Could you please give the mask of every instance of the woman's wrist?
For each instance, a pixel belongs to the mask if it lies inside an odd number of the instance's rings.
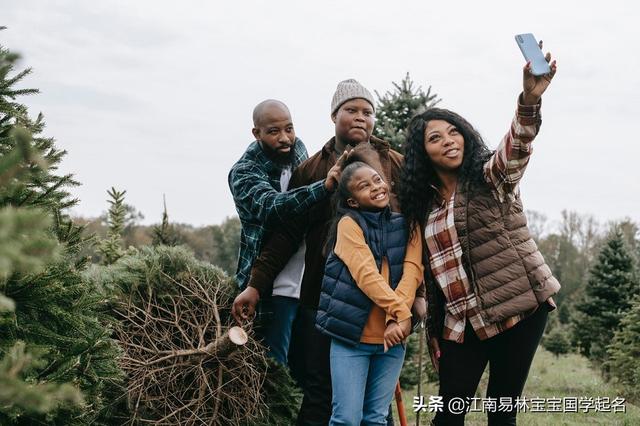
[[[524,92],[523,91],[521,98],[522,104],[525,105],[536,105],[539,103],[541,98],[532,94]]]

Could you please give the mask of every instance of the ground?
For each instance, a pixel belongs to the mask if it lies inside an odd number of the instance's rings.
[[[559,397],[595,398],[600,397],[608,397],[612,400],[621,393],[611,384],[604,381],[600,375],[585,358],[576,354],[572,354],[556,357],[540,347],[534,360],[524,392],[524,396],[544,398]],[[586,413],[582,412],[576,413],[524,412],[518,413],[518,425],[627,425],[640,425],[640,407],[625,400],[626,413],[597,412],[592,408]],[[403,399],[409,425],[416,425],[416,416],[413,410],[413,399],[417,394],[417,390],[403,390]],[[479,412],[467,415],[466,425],[486,425],[486,414]],[[424,383],[422,393],[427,401],[430,395],[437,395],[437,385],[432,383]],[[476,395],[480,399],[485,393],[488,377],[485,372]],[[420,416],[420,425],[427,425],[434,414],[423,412]],[[396,414],[396,425],[400,425]],[[395,401],[392,406],[396,407]]]

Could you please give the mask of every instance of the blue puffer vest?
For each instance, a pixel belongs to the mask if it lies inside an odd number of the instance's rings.
[[[335,254],[333,249],[327,258],[316,319],[316,327],[323,333],[348,344],[357,345],[360,341],[361,336],[372,306],[372,302],[355,283],[347,267]],[[379,272],[381,269],[382,259],[386,257],[388,261],[390,274],[390,287],[395,290],[402,276],[403,265],[409,234],[405,219],[401,214],[392,212],[388,208],[380,212],[367,212],[351,209],[345,210],[345,214],[354,219],[362,229],[367,244],[371,250]]]

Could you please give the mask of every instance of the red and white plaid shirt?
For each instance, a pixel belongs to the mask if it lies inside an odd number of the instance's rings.
[[[446,299],[443,338],[460,343],[464,340],[465,325],[468,318],[479,339],[484,340],[512,327],[535,311],[535,309],[508,318],[497,323],[486,324],[480,315],[476,296],[463,267],[463,251],[460,244],[454,222],[454,192],[448,201],[443,200],[429,215],[425,229],[425,236],[431,270],[436,281],[442,290]],[[531,143],[537,133],[541,121],[539,104],[534,106],[519,104],[509,131],[504,137],[497,149],[484,166],[484,177],[493,190],[494,197],[501,202],[515,198],[519,192],[518,184],[528,163],[532,150]]]

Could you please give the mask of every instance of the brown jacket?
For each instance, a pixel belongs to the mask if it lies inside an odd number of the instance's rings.
[[[517,314],[526,312],[542,304],[559,291],[560,285],[545,262],[534,241],[527,226],[520,197],[511,202],[500,203],[495,198],[487,184],[472,190],[467,187],[457,192],[454,201],[454,221],[460,244],[462,248],[464,266],[473,288],[480,308],[480,314],[486,323],[495,323]],[[428,315],[429,335],[440,337],[442,330],[444,296],[427,272]]]
[[[259,256],[254,263],[248,285],[257,289],[262,296],[269,294],[274,280],[297,249],[306,232],[305,267],[300,296],[300,304],[313,309],[317,308],[326,259],[323,250],[330,226],[335,214],[330,197],[319,202],[304,215],[300,215],[272,234],[266,241]],[[293,173],[289,187],[294,188],[313,183],[326,178],[328,172],[337,160],[334,148],[335,137],[329,140],[321,150],[302,163]],[[370,141],[373,148],[378,152],[383,173],[391,189],[391,210],[398,212],[399,208],[395,187],[399,183],[403,156],[390,148],[388,143],[372,136]]]

